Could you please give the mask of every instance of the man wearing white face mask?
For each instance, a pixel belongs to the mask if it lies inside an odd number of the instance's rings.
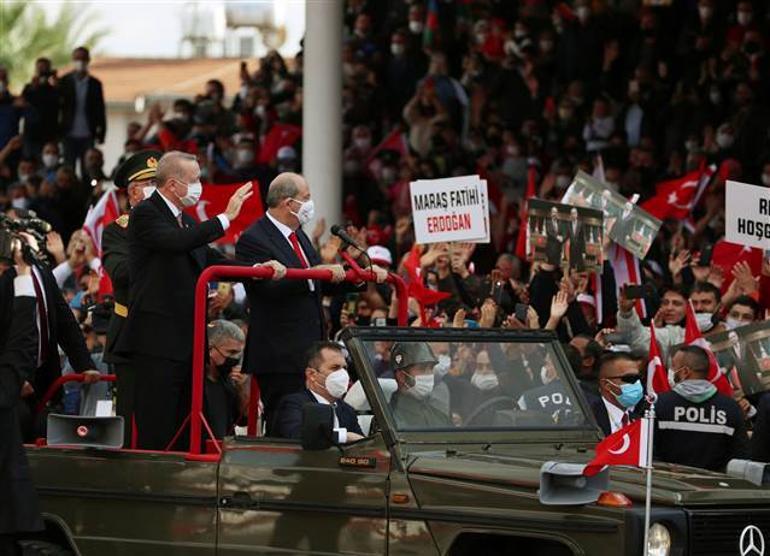
[[[172,150],[161,157],[157,165],[157,190],[145,201],[139,203],[132,211],[128,228],[129,244],[129,273],[130,289],[126,347],[118,350],[131,355],[136,372],[135,411],[139,448],[163,450],[189,413],[191,382],[194,294],[198,277],[206,267],[219,264],[234,264],[208,245],[223,236],[231,221],[238,217],[244,202],[253,194],[250,182],[241,187],[231,196],[225,212],[199,224],[182,210],[195,206],[201,195],[200,168],[195,156]],[[274,269],[274,276],[279,277],[286,271],[283,266],[273,261],[266,264]],[[178,448],[184,446],[184,438],[179,438]]]
[[[81,160],[88,149],[93,147],[95,143],[103,144],[106,132],[106,112],[102,85],[101,81],[92,76],[88,70],[91,55],[86,47],[78,47],[72,52],[73,71],[62,77],[59,83],[62,101],[61,128],[64,134],[63,142],[65,163],[74,168],[77,160]]]
[[[452,422],[448,414],[438,409],[431,399],[435,384],[435,377],[434,368],[438,360],[427,343],[421,342],[399,342],[392,345],[390,358],[398,388],[391,398],[390,403],[398,428],[439,428],[452,426]]]
[[[350,381],[346,368],[346,361],[340,346],[333,342],[316,342],[309,350],[305,372],[305,389],[282,398],[277,408],[272,426],[269,430],[269,436],[297,439],[301,438],[303,405],[310,403],[332,405],[334,409],[333,439],[340,444],[357,441],[364,437],[354,409],[341,399],[347,391]]]
[[[271,421],[278,403],[286,395],[300,391],[303,387],[306,362],[303,355],[313,343],[326,338],[321,302],[322,295],[349,290],[350,286],[339,286],[315,280],[278,282],[259,281],[246,285],[250,308],[250,321],[244,363],[245,372],[256,375],[259,383],[267,430],[271,430]],[[314,218],[314,207],[308,182],[299,174],[286,172],[278,175],[270,184],[265,200],[268,207],[266,213],[241,235],[236,245],[236,258],[250,264],[274,259],[289,268],[300,269],[314,268],[332,271],[332,282],[339,283],[345,279],[345,268],[336,264],[324,265],[302,226]]]

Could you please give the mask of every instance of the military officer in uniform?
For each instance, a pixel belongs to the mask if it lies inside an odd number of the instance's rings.
[[[127,344],[125,323],[128,315],[129,279],[129,247],[128,234],[129,214],[124,214],[104,229],[102,239],[103,265],[112,282],[114,295],[114,309],[107,332],[104,360],[112,365],[117,375],[117,404],[116,413],[124,418],[124,442],[129,446],[131,441],[135,375],[130,365],[130,360],[127,354]],[[125,189],[130,209],[134,207],[154,193],[157,165],[163,153],[155,150],[144,150],[136,153],[128,159],[116,170],[114,181],[117,188]]]

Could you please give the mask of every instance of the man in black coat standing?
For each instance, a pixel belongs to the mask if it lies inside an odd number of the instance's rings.
[[[112,365],[117,376],[117,402],[116,413],[124,418],[124,437],[128,443],[132,437],[132,428],[135,380],[135,370],[128,356],[116,353],[127,343],[127,323],[130,285],[129,278],[129,240],[128,236],[129,214],[124,214],[104,228],[102,239],[102,262],[113,286],[114,306],[107,333],[103,360]],[[129,207],[134,207],[154,192],[156,188],[157,165],[163,153],[159,151],[145,150],[136,153],[117,169],[114,180],[116,187],[125,189]]]
[[[35,322],[36,316],[36,301],[31,269],[23,260],[17,250],[15,258],[17,266],[9,299],[3,299],[11,306],[9,327],[4,329],[4,340],[0,346],[0,554],[22,554],[15,541],[15,534],[43,530],[43,525],[38,508],[36,492],[32,483],[20,431],[17,412],[20,390],[25,379],[36,367],[38,351],[38,336]],[[0,265],[0,273],[6,274],[9,266],[3,261]]]
[[[253,194],[250,182],[238,189],[230,199],[225,212],[199,224],[182,210],[196,205],[201,196],[200,169],[196,156],[176,151],[165,153],[158,163],[157,176],[158,190],[132,210],[129,224],[130,308],[127,321],[128,347],[136,373],[135,408],[138,448],[164,450],[189,413],[190,404],[194,301],[194,294],[198,277],[207,266],[230,263],[222,255],[207,245],[222,236],[232,220],[238,216],[245,201]],[[271,265],[281,277],[281,265]],[[183,437],[177,445],[183,445]]]
[[[250,322],[244,361],[245,371],[257,375],[268,431],[277,404],[283,396],[302,390],[304,385],[305,354],[313,342],[325,339],[324,322],[321,306],[322,293],[331,293],[334,288],[315,280],[293,280],[280,282],[254,282],[247,286],[250,309]],[[321,268],[331,270],[334,284],[344,280],[345,272],[341,265],[334,264],[324,265],[302,227],[314,217],[314,208],[309,187],[305,179],[299,174],[287,172],[278,175],[269,186],[266,201],[268,208],[265,215],[243,233],[236,244],[236,255],[239,260],[252,264],[274,259],[289,268]],[[375,266],[379,281],[384,281],[388,273]]]
[[[62,104],[61,119],[61,131],[63,136],[64,154],[65,162],[74,169],[78,160],[82,160],[86,151],[96,143],[103,144],[106,132],[106,113],[102,82],[88,73],[88,65],[90,61],[90,54],[88,48],[80,46],[74,50],[72,56],[74,70],[62,77],[59,83]]]

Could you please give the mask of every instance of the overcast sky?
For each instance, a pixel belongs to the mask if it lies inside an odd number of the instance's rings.
[[[95,25],[108,31],[96,50],[96,54],[120,57],[178,57],[180,40],[182,33],[182,15],[189,11],[191,2],[187,0],[108,0],[70,1],[75,4],[87,6],[94,15]],[[299,50],[299,42],[304,32],[305,23],[304,0],[248,0],[250,4],[259,3],[274,4],[276,22],[285,24],[287,28],[287,40],[280,49],[283,55],[292,56]],[[46,11],[49,18],[55,17],[64,0],[36,0]],[[205,10],[223,6],[226,0],[201,0],[197,3]],[[227,0],[228,3],[239,3],[243,0]]]

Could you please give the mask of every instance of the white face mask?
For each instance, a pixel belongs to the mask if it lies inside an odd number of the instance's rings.
[[[547,384],[551,381],[553,377],[546,366],[542,366],[540,372],[540,376],[542,384],[546,385]]]
[[[406,393],[417,399],[424,399],[428,397],[433,390],[435,382],[435,378],[433,374],[427,375],[419,375],[414,377],[414,385],[407,389]]]
[[[144,199],[149,199],[156,190],[156,186],[148,186],[143,188],[143,191]]]
[[[391,43],[391,51],[392,55],[397,56],[399,56],[404,53],[404,45],[399,43]]]
[[[752,12],[740,11],[737,15],[737,22],[742,26],[747,26],[751,23],[752,19]]]
[[[308,223],[313,219],[315,215],[314,208],[314,203],[312,199],[304,202],[299,201],[295,199],[291,200],[300,204],[300,209],[296,212],[290,212],[298,219],[300,226],[302,226]]]
[[[27,182],[29,179],[31,175],[31,174],[24,173],[20,173],[18,176],[19,178],[19,182]]]
[[[704,312],[700,312],[695,314],[697,324],[701,332],[705,332],[713,328],[714,324],[712,320],[713,318],[713,313]]]
[[[433,368],[435,375],[442,379],[447,374],[450,369],[451,363],[451,358],[447,355],[443,354],[438,356],[438,360],[437,364]]]
[[[53,168],[57,164],[58,160],[58,156],[54,154],[43,154],[42,159],[44,164],[46,168]]]
[[[708,6],[702,6],[698,8],[699,16],[700,14],[701,19],[707,19],[711,17],[712,13],[712,8]]]
[[[734,139],[732,135],[728,133],[721,132],[716,135],[716,142],[720,148],[724,149],[728,149],[733,145]]]
[[[725,327],[729,330],[733,330],[747,324],[740,320],[729,317],[727,317],[725,321]]]
[[[187,193],[184,197],[180,198],[182,205],[186,207],[191,207],[197,204],[201,196],[202,192],[202,185],[200,181],[189,183]]]
[[[576,14],[579,20],[584,23],[589,17],[590,15],[590,11],[588,7],[586,6],[579,6],[576,10]]]
[[[325,387],[330,396],[336,399],[339,399],[343,397],[347,391],[350,381],[349,375],[346,369],[339,369],[328,375],[325,380]]]
[[[88,63],[83,60],[76,60],[74,61],[73,62],[73,66],[76,72],[84,72],[86,71],[88,67]]]
[[[423,29],[423,24],[421,21],[417,20],[413,20],[409,21],[409,31],[415,34],[421,33]]]
[[[243,164],[247,164],[251,163],[254,159],[254,155],[253,151],[247,150],[237,150],[236,153],[236,159],[238,163]]]
[[[480,390],[487,391],[496,388],[499,384],[498,378],[495,374],[474,372],[471,378],[471,384]]]
[[[28,205],[28,199],[25,197],[19,197],[11,200],[11,207],[17,209],[26,209]]]
[[[354,145],[355,145],[357,149],[362,150],[367,150],[370,148],[371,144],[371,140],[368,138],[358,138],[354,139]]]

